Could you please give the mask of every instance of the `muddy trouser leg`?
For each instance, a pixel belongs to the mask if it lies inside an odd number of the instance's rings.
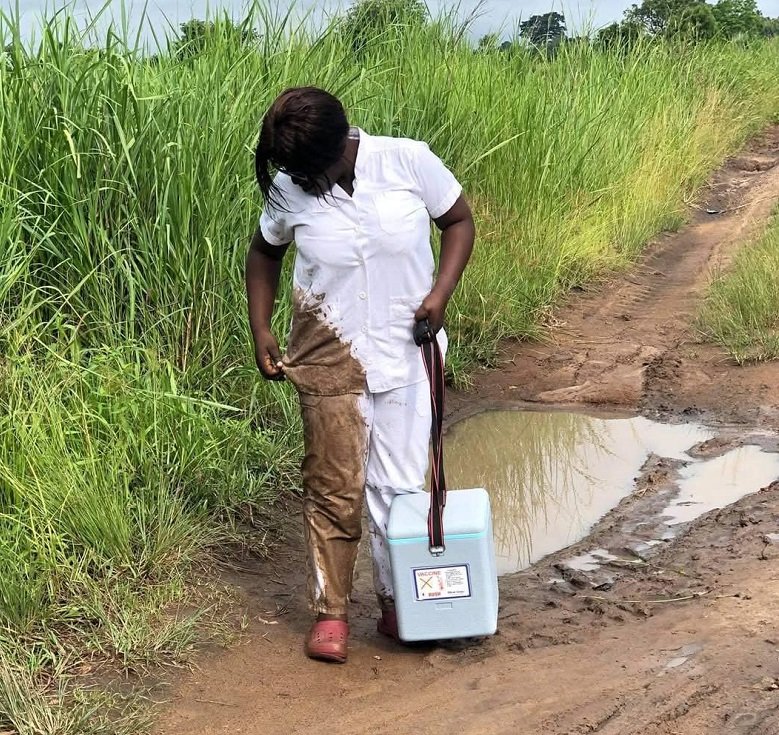
[[[374,584],[381,609],[394,608],[394,596],[387,538],[387,527],[390,505],[397,495],[409,493],[424,492],[425,476],[427,469],[431,422],[430,391],[427,381],[386,392],[373,394],[373,419],[369,442],[366,485],[366,494],[374,572]]]
[[[300,400],[304,431],[305,455],[302,468],[304,492],[303,507],[305,537],[307,549],[309,601],[313,612],[346,616],[361,530],[361,515],[365,481],[365,468],[372,402],[370,395],[314,396],[300,393]]]

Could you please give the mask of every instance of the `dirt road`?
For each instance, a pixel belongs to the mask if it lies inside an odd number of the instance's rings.
[[[303,602],[299,541],[277,555],[271,568],[229,579],[240,587],[249,624],[243,641],[228,650],[203,653],[195,670],[165,692],[158,735],[333,733],[366,734],[507,734],[698,735],[702,733],[779,733],[779,534],[779,483],[699,519],[675,538],[644,553],[636,551],[635,516],[676,480],[674,464],[651,458],[637,480],[638,491],[605,517],[584,541],[517,574],[501,578],[500,634],[486,642],[411,649],[397,647],[376,635],[369,576],[364,562],[358,578],[349,664],[339,667],[310,662],[302,655],[301,640],[310,623]],[[691,323],[711,270],[723,264],[764,225],[779,196],[779,127],[774,127],[716,173],[695,204],[689,226],[658,238],[635,269],[595,293],[575,295],[557,315],[560,324],[548,345],[507,344],[499,370],[480,374],[468,396],[450,395],[450,420],[487,407],[522,403],[608,407],[678,420],[690,417],[723,427],[721,439],[699,449],[713,454],[749,440],[750,428],[779,429],[779,364],[737,368],[718,349],[700,342]],[[573,573],[561,560],[596,546],[618,551],[619,558],[592,574]]]

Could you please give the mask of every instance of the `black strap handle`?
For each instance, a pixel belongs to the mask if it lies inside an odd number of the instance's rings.
[[[432,416],[431,429],[433,461],[431,475],[430,507],[428,515],[429,552],[437,557],[445,552],[445,544],[443,522],[443,514],[446,501],[446,485],[443,462],[443,424],[445,385],[444,363],[440,348],[427,319],[416,323],[414,330],[414,339],[416,344],[421,347],[423,359],[430,386]]]

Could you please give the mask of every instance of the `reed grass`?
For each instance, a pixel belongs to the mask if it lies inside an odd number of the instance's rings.
[[[779,355],[779,283],[776,278],[779,271],[779,219],[775,216],[765,233],[754,242],[748,244],[739,251],[730,267],[717,275],[711,284],[700,315],[699,324],[706,337],[722,345],[738,364],[776,359]]]

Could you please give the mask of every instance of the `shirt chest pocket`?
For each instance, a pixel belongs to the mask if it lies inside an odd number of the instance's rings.
[[[422,200],[409,191],[389,191],[377,194],[374,199],[376,208],[378,225],[382,232],[388,235],[407,235],[414,232],[427,234],[430,226],[428,213]]]

